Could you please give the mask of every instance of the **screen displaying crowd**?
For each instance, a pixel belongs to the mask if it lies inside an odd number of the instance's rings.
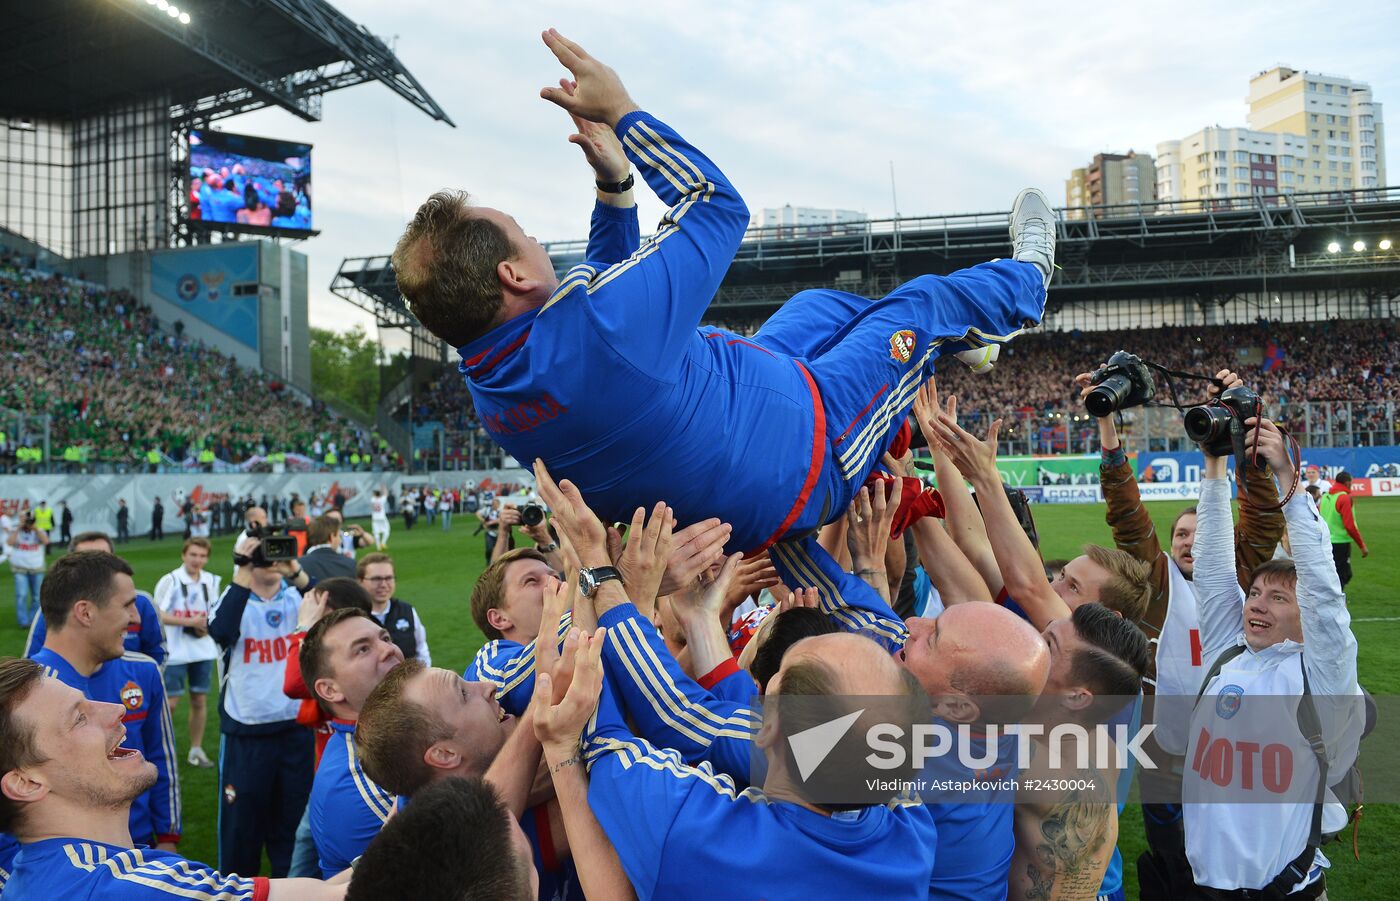
[[[304,231],[313,229],[312,212],[310,146],[208,131],[192,131],[189,138],[189,219],[200,221]]]

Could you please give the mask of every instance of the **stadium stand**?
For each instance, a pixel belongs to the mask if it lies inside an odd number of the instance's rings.
[[[1261,322],[1242,324],[1102,331],[1050,331],[1025,334],[1003,348],[1001,359],[991,373],[978,377],[951,358],[939,363],[940,389],[958,396],[961,415],[980,429],[999,416],[1029,438],[1029,445],[1006,448],[1047,454],[1091,446],[1098,435],[1072,384],[1073,375],[1094,367],[1122,348],[1169,369],[1201,373],[1223,360],[1236,359],[1284,425],[1307,444],[1400,444],[1394,407],[1400,399],[1400,346],[1395,324],[1386,319],[1295,323]],[[414,426],[439,422],[446,433],[446,458],[467,460],[474,440],[478,459],[490,452],[491,440],[475,416],[464,380],[453,364],[426,391],[414,411]],[[1201,384],[1179,383],[1183,404],[1202,398]],[[759,325],[751,322],[713,323],[742,335],[753,335]],[[1127,411],[1123,430],[1131,436],[1139,411]],[[1169,400],[1168,391],[1160,385],[1158,400]]]
[[[27,268],[28,260],[0,250],[0,332],[6,335],[12,374],[0,388],[0,405],[25,415],[51,415],[50,454],[65,469],[96,465],[214,466],[206,452],[225,465],[244,466],[266,461],[269,455],[297,455],[322,468],[368,468],[393,462],[393,457],[378,436],[317,403],[306,404],[284,386],[197,341],[163,330],[150,310],[125,292],[108,290],[97,284]],[[6,468],[26,462],[15,452],[42,440],[34,433],[13,436],[2,451]],[[160,463],[148,462],[151,451],[159,453]]]

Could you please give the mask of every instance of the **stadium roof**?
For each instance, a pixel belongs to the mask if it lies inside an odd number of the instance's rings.
[[[455,124],[381,40],[322,0],[174,0],[173,6],[189,17],[187,25],[161,8],[172,6],[164,0],[66,0],[57,2],[0,1],[0,114],[23,117],[70,119],[133,102],[167,96],[174,111],[192,118],[215,119],[275,104],[311,122],[320,119],[320,94],[369,81],[379,81],[435,120]]]

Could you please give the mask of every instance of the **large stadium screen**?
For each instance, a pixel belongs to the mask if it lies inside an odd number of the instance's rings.
[[[188,216],[190,220],[229,226],[231,230],[271,229],[298,232],[313,232],[311,189],[311,145],[214,131],[194,130],[189,137]]]

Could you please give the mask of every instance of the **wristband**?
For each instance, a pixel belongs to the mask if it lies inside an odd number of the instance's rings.
[[[621,194],[631,190],[635,182],[634,174],[630,172],[625,178],[616,182],[607,182],[599,181],[595,182],[597,189],[602,192],[613,194]]]
[[[558,550],[559,546],[557,542],[553,542],[546,545],[538,545],[534,548],[540,553],[545,554],[551,553]]]

